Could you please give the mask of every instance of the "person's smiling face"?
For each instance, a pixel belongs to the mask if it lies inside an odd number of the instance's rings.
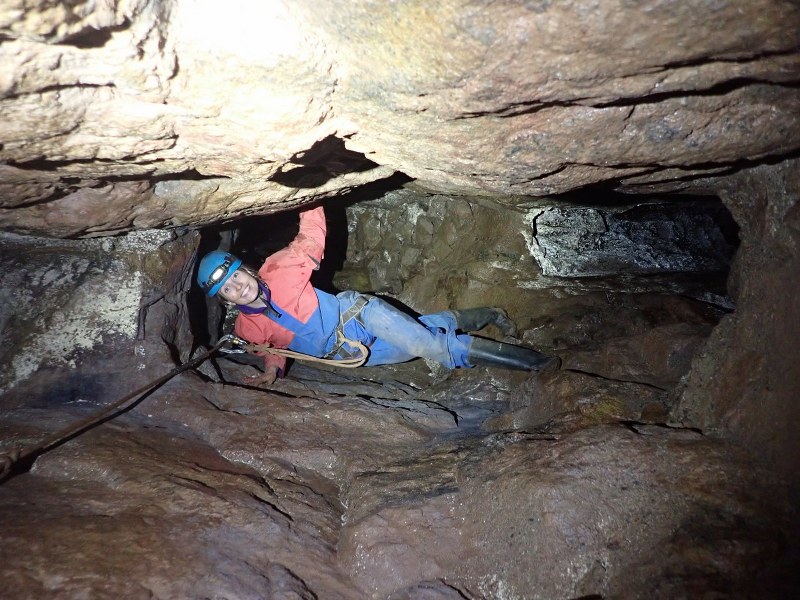
[[[247,272],[241,269],[237,269],[225,282],[218,292],[221,297],[230,302],[240,305],[247,305],[255,302],[259,295],[259,289],[257,280]]]

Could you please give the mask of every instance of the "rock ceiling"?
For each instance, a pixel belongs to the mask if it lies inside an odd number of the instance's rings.
[[[581,1],[490,2],[477,0],[390,3],[321,1],[233,2],[144,0],[59,3],[8,1],[0,10],[0,203],[0,228],[50,236],[84,236],[163,226],[205,224],[333,196],[401,171],[427,190],[465,195],[518,197],[553,194],[604,181],[630,190],[661,184],[675,190],[680,181],[725,172],[736,166],[784,156],[799,150],[800,10],[796,2],[769,0],[747,2]]]

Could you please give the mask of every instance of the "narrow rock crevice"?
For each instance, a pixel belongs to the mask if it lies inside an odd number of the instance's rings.
[[[602,375],[603,374],[589,372],[578,369],[568,368],[567,366],[564,370],[597,379],[612,382],[638,385],[659,392],[664,392],[669,391],[670,388],[657,386],[645,381],[628,380],[610,377]]]
[[[597,98],[589,96],[565,100],[543,101],[533,100],[525,102],[518,102],[492,111],[472,112],[457,116],[454,120],[490,117],[496,117],[504,119],[533,114],[546,110],[556,108],[573,108],[586,107],[598,109],[647,106],[675,99],[681,99],[693,97],[711,97],[724,96],[751,86],[773,86],[777,88],[796,89],[800,88],[800,80],[782,81],[777,81],[752,77],[739,77],[717,83],[710,87],[703,89],[679,89],[601,102],[596,102]]]
[[[715,84],[709,88],[701,89],[679,89],[639,96],[635,98],[622,98],[613,101],[594,104],[590,106],[601,109],[607,108],[650,105],[675,99],[681,99],[695,97],[707,97],[724,96],[752,86],[760,86],[793,89],[800,89],[800,80],[780,81],[747,77],[739,77]]]
[[[113,83],[96,84],[79,82],[66,84],[56,84],[47,86],[40,88],[27,90],[22,92],[16,92],[12,91],[0,96],[0,101],[12,101],[32,96],[40,96],[45,94],[56,93],[66,90],[97,89],[108,89],[113,90],[117,86]],[[70,131],[58,133],[60,135],[68,135]]]
[[[91,26],[85,28],[55,42],[61,45],[73,46],[80,49],[101,49],[110,41],[115,33],[128,30],[132,25],[131,19],[125,18],[117,25],[100,28],[96,28]]]
[[[287,187],[296,188],[316,188],[330,180],[343,174],[368,171],[378,166],[375,162],[367,159],[366,155],[346,149],[343,139],[330,136],[317,143],[307,150],[295,154],[286,166],[270,177],[271,180]]]

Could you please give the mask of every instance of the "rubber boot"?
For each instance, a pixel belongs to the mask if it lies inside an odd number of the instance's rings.
[[[536,371],[553,371],[559,369],[561,365],[561,359],[554,356],[549,356],[528,348],[478,337],[474,337],[467,356],[467,361],[471,364],[497,367],[515,370]]]
[[[485,327],[490,324],[495,324],[505,336],[517,337],[517,328],[515,324],[503,309],[491,307],[479,307],[475,308],[453,311],[455,316],[458,329],[465,332],[477,331]]]

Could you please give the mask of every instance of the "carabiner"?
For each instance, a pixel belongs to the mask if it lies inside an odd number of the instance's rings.
[[[230,348],[220,347],[219,351],[226,354],[242,354],[247,352],[244,347],[249,343],[247,341],[233,334],[227,334],[220,339],[221,342],[229,343],[231,346]]]

